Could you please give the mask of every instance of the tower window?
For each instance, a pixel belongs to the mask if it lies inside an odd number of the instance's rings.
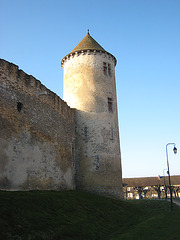
[[[21,112],[23,105],[23,103],[19,102],[17,102],[17,109],[20,113]]]
[[[108,64],[108,75],[111,76],[111,66],[112,65]]]
[[[105,75],[108,76],[106,75],[111,76],[111,64],[104,62],[103,63],[103,71],[104,75]]]
[[[111,127],[110,138],[110,140],[114,140],[113,127]]]
[[[85,142],[88,142],[88,127],[86,126],[85,125],[84,130]]]
[[[95,170],[99,170],[100,166],[99,157],[97,154],[95,157],[94,155],[94,164]]]
[[[108,96],[108,110],[109,112],[113,112],[113,103],[112,98],[109,98]]]

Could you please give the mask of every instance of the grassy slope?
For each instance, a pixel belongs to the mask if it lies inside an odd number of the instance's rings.
[[[91,240],[119,240],[139,240],[143,239],[150,240],[160,239],[175,240],[180,239],[180,208],[174,205],[174,212],[170,213],[170,203],[163,201],[123,201],[106,198],[87,193],[76,191],[63,191],[59,192],[51,191],[10,192],[6,192],[0,191],[0,239],[4,240],[8,239],[19,240],[67,240]]]

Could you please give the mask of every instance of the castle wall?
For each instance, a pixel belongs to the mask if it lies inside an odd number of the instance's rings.
[[[100,194],[122,197],[122,185],[121,162],[120,146],[119,135],[116,92],[115,73],[115,58],[110,54],[99,51],[87,51],[89,50],[67,55],[62,61],[62,65],[64,70],[64,98],[70,107],[76,108],[75,112],[76,134],[76,152],[75,157],[76,161],[76,180],[77,188]]]
[[[15,65],[4,60],[0,59],[0,189],[18,190],[39,189],[73,189],[75,185],[74,178],[74,110],[72,109],[54,93],[48,89],[32,76],[26,74]]]

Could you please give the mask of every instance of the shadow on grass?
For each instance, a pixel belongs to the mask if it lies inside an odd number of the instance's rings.
[[[120,239],[124,240],[159,239],[179,239],[180,233],[180,208],[174,205],[174,212],[170,213],[170,203],[165,201],[144,200],[126,201],[116,200],[78,191],[41,191],[19,192],[8,192],[0,191],[0,239],[5,240],[73,240],[97,240],[115,240]]]

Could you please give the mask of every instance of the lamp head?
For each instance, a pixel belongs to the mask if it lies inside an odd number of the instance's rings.
[[[174,149],[173,147],[174,154],[177,154],[177,149],[174,145]]]

